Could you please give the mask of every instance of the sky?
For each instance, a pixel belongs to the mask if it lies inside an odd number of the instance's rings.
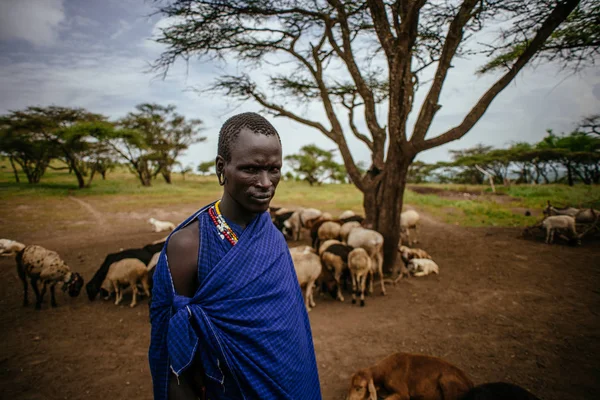
[[[194,89],[208,87],[221,72],[240,72],[240,66],[234,63],[192,61],[187,65],[178,62],[164,79],[149,69],[165,48],[153,40],[168,21],[153,13],[154,2],[145,0],[1,0],[0,7],[0,114],[30,106],[51,106],[82,107],[90,111],[104,114],[114,119],[124,116],[140,103],[174,104],[179,112],[189,118],[198,118],[204,121],[206,141],[192,146],[182,158],[182,164],[195,166],[201,162],[214,159],[216,154],[218,131],[227,118],[240,112],[261,110],[258,105],[250,101],[243,103],[216,93],[200,93]],[[505,147],[516,141],[537,142],[544,136],[547,128],[560,132],[571,132],[582,117],[600,112],[600,68],[592,67],[578,73],[563,71],[556,65],[547,64],[524,69],[503,92],[498,95],[480,121],[462,139],[420,154],[417,159],[429,162],[449,159],[448,150],[466,148],[481,143],[498,147]],[[433,137],[460,123],[475,102],[497,78],[497,73],[476,77],[475,72],[483,62],[481,58],[455,60],[444,85],[440,101],[441,107],[427,136]],[[281,135],[284,155],[295,153],[304,145],[313,144],[326,149],[335,149],[336,145],[318,131],[282,117],[268,117]],[[317,103],[293,106],[293,111],[329,126],[321,105]],[[348,142],[356,161],[369,161],[369,150],[349,133]],[[282,72],[282,68],[266,65],[252,73],[252,77],[271,72]],[[421,91],[416,94],[415,108],[419,106],[426,92]],[[364,121],[357,117],[357,126],[366,130]]]

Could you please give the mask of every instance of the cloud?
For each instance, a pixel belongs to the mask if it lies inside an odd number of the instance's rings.
[[[0,2],[0,41],[12,39],[24,40],[36,46],[52,46],[57,42],[59,34],[59,29],[61,25],[65,20],[65,14],[63,0],[4,0]]]
[[[122,35],[130,30],[131,30],[132,26],[126,21],[122,19],[120,20],[119,21],[119,26],[116,32],[115,32],[109,37],[113,40],[118,38]]]

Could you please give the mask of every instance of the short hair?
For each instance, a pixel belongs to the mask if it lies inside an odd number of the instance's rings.
[[[238,114],[226,120],[226,121],[221,128],[218,140],[218,153],[225,161],[229,162],[231,159],[231,147],[239,135],[240,131],[245,128],[248,129],[256,134],[260,134],[268,136],[276,136],[281,144],[281,141],[278,132],[268,120],[259,114],[252,112],[247,112],[245,113]]]

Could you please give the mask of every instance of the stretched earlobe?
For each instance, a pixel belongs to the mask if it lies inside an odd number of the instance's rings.
[[[220,186],[224,186],[226,182],[226,180],[222,173],[218,173],[217,175],[218,181]]]

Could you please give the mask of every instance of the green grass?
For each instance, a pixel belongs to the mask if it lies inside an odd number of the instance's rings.
[[[0,212],[9,213],[14,204],[35,207],[48,218],[57,217],[55,208],[67,196],[83,197],[102,212],[133,211],[142,208],[164,207],[176,205],[201,205],[219,197],[222,191],[214,176],[206,177],[191,175],[184,179],[178,174],[173,174],[173,185],[166,184],[162,178],[154,180],[151,187],[143,187],[134,175],[124,168],[109,173],[106,181],[96,176],[90,188],[78,190],[75,177],[64,171],[48,170],[39,184],[29,185],[22,174],[20,183],[15,183],[14,176],[8,162],[0,160],[0,199],[5,204],[0,206]],[[567,205],[600,207],[600,187],[580,185],[570,187],[563,185],[514,185],[509,188],[498,185],[497,191],[508,196],[493,195],[488,185],[425,184],[421,186],[448,191],[484,193],[484,195],[464,199],[457,196],[441,196],[434,194],[418,194],[410,190],[405,191],[405,202],[431,214],[439,220],[464,226],[524,226],[532,224],[532,218],[525,217],[523,210],[528,209],[539,213],[548,199],[558,206]],[[315,207],[335,214],[347,209],[362,213],[362,195],[352,184],[311,186],[304,182],[285,181],[280,183],[273,205]]]

